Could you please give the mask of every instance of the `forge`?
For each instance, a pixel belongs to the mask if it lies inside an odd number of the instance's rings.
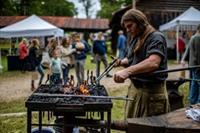
[[[24,105],[27,107],[27,133],[31,133],[32,127],[37,125],[41,133],[43,126],[53,126],[55,130],[59,132],[63,132],[68,133],[72,132],[74,127],[78,126],[83,127],[88,131],[105,132],[110,133],[111,119],[111,110],[113,105],[111,99],[107,98],[101,98],[108,96],[108,94],[104,86],[100,85],[88,85],[84,84],[79,86],[70,88],[60,85],[42,85],[39,87],[30,95]],[[54,124],[47,124],[43,123],[43,116],[46,111],[48,115],[48,119],[54,116],[56,120]],[[38,123],[32,123],[32,112],[38,112]]]

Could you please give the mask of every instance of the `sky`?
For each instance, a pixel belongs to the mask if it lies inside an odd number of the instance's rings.
[[[69,0],[67,1],[73,2],[75,6],[78,10],[78,14],[77,18],[86,18],[86,17],[82,3],[78,2],[78,0]],[[96,18],[96,14],[99,9],[100,11],[100,5],[99,0],[91,0],[94,4],[92,8],[93,12],[92,13],[92,18]]]

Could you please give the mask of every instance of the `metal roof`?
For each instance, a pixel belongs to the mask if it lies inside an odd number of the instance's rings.
[[[85,30],[92,31],[104,31],[109,29],[109,20],[107,19],[84,19],[68,17],[52,16],[39,16],[43,19],[56,26],[65,30],[74,31],[87,31]],[[0,27],[4,27],[19,21],[25,19],[23,18],[27,18],[27,16],[0,16]]]

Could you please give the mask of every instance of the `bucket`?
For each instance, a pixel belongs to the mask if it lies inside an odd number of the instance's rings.
[[[42,127],[42,133],[55,133],[55,130],[49,127]],[[31,132],[32,133],[39,133],[39,127],[35,128],[33,128]]]

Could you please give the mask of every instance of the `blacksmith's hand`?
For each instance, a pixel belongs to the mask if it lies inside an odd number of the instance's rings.
[[[125,69],[120,71],[119,71],[114,74],[114,81],[117,83],[124,83],[124,82],[129,76],[129,74],[127,70]]]
[[[117,59],[117,60],[114,65],[114,67],[117,67],[121,65],[121,59]]]

